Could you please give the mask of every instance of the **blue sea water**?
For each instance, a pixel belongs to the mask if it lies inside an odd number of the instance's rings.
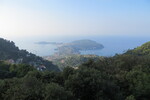
[[[53,50],[57,48],[57,46],[48,44],[49,45],[40,45],[35,43],[41,41],[56,42],[66,42],[64,43],[70,42],[76,40],[86,39],[90,39],[95,41],[104,45],[104,49],[100,50],[93,50],[81,51],[81,54],[93,54],[101,56],[112,56],[116,54],[120,54],[123,53],[128,50],[131,49],[135,48],[141,45],[146,42],[150,41],[150,37],[131,37],[125,36],[127,37],[119,36],[88,36],[84,37],[79,36],[75,37],[71,37],[53,38],[54,37],[48,38],[49,37],[44,38],[40,38],[40,37],[35,39],[29,38],[31,39],[23,39],[19,41],[20,40],[15,41],[16,45],[21,49],[26,49],[26,50],[39,56],[46,56],[54,54],[57,51]]]

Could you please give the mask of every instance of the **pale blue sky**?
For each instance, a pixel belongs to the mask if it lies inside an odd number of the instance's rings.
[[[0,37],[12,38],[15,37],[20,37],[43,36],[41,35],[50,36],[55,36],[53,37],[62,36],[66,36],[83,35],[81,36],[90,35],[97,35],[101,36],[105,35],[106,36],[117,35],[121,36],[125,35],[130,36],[150,36],[150,0],[0,0]]]

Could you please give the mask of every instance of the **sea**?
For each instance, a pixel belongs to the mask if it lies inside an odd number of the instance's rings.
[[[76,40],[89,39],[101,44],[105,46],[104,47],[102,50],[91,50],[81,51],[81,54],[85,55],[87,54],[91,54],[101,56],[108,56],[106,57],[114,56],[116,54],[121,54],[127,51],[128,50],[133,49],[149,41],[150,41],[150,37],[138,36],[140,37],[134,36],[136,37],[132,36],[78,36],[58,37],[45,36],[47,37],[42,36],[44,37],[30,37],[26,38],[18,39],[13,40],[17,46],[21,49],[27,50],[28,51],[39,56],[48,56],[52,55],[56,52],[58,51],[54,50],[58,47],[55,45],[48,44],[44,45],[37,44],[37,42],[45,41],[48,42],[68,43]]]

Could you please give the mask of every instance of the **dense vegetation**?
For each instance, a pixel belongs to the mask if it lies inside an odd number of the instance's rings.
[[[28,52],[29,51],[23,50],[19,50],[19,48],[15,46],[15,43],[11,41],[10,41],[0,38],[0,60],[9,60],[7,61],[11,60],[11,63],[15,63],[19,64],[22,63],[31,65],[37,68],[37,67],[44,66],[47,68],[45,69],[59,71],[58,67],[54,65],[50,62],[40,57]]]
[[[150,100],[150,55],[134,55],[129,51],[126,53],[121,55],[117,55],[113,57],[105,57],[96,61],[92,60],[80,65],[77,70],[71,67],[67,67],[61,72],[52,72],[48,71],[42,72],[36,70],[30,66],[26,65],[10,65],[0,61],[0,100]],[[136,52],[136,48],[135,51],[133,49],[132,52]],[[148,47],[146,50],[150,49]]]

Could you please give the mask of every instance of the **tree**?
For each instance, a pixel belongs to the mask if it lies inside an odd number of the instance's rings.
[[[63,76],[65,80],[67,80],[69,76],[73,74],[74,73],[74,69],[70,67],[65,67],[67,68],[64,68],[63,72]]]
[[[57,84],[55,83],[51,83],[46,86],[45,95],[45,100],[74,100],[72,93],[68,91],[65,91],[65,89]]]
[[[10,70],[10,72],[15,73],[17,77],[22,77],[26,75],[29,71],[32,71],[36,69],[32,67],[33,66],[22,64],[18,64],[20,65],[11,65]]]
[[[136,100],[133,95],[129,95],[131,96],[129,96],[124,100]]]
[[[10,83],[10,87],[8,88],[4,94],[4,100],[42,100],[44,99],[43,95],[44,97],[43,93],[44,95],[43,90],[45,89],[43,89],[44,87],[42,83],[35,78],[33,77],[29,77],[27,78],[20,79],[14,80],[12,81],[15,83],[12,83],[14,84]]]
[[[138,66],[136,67],[132,70],[129,72],[128,73],[126,77],[128,81],[129,87],[130,92],[134,95],[137,100],[149,100],[150,96],[149,93],[150,95],[150,83],[149,85],[150,81],[150,75],[148,69],[145,67],[146,68],[142,67],[142,70],[140,67],[142,66]],[[145,70],[146,69],[148,70]]]
[[[106,75],[101,74],[101,72],[92,68],[91,68],[82,67],[77,70],[76,70],[75,74],[71,75],[68,79],[68,80],[65,81],[65,85],[66,89],[67,89],[73,92],[73,93],[77,99],[84,100],[107,100],[111,99],[112,100],[117,100],[114,98],[117,98],[116,94],[117,94],[118,90],[117,86],[110,81],[107,77],[104,76]],[[116,91],[116,93],[115,93],[112,91]]]

